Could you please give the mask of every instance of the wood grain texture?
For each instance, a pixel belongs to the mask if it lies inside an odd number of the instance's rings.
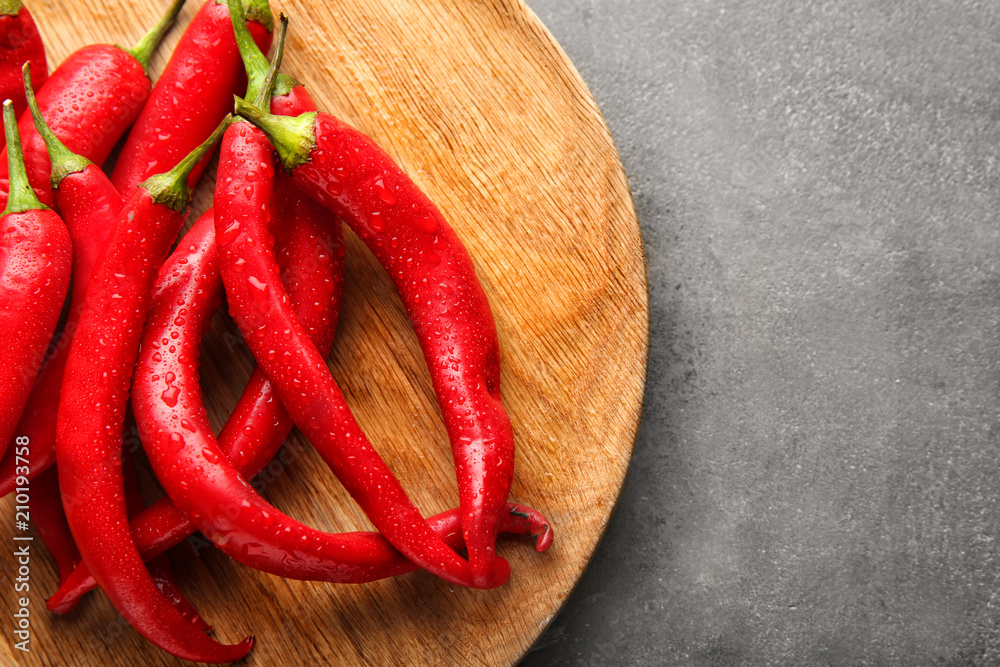
[[[561,49],[529,10],[517,0],[446,1],[442,0],[283,0],[272,5],[292,17],[284,70],[308,85],[320,107],[345,119],[378,141],[432,197],[467,245],[496,317],[501,346],[503,395],[516,431],[517,465],[511,499],[538,508],[552,520],[557,538],[549,552],[537,555],[526,540],[502,539],[499,551],[514,567],[510,583],[493,592],[458,589],[422,572],[364,586],[339,586],[282,580],[238,565],[196,539],[172,552],[182,586],[222,640],[235,641],[251,631],[258,639],[248,665],[338,664],[351,665],[508,665],[517,662],[560,608],[586,565],[613,510],[629,461],[640,412],[648,338],[648,306],[643,249],[631,196],[618,156],[596,105]],[[388,278],[356,237],[349,233],[342,325],[329,362],[361,424],[426,515],[458,504],[450,449],[418,345]],[[56,587],[56,573],[37,539],[31,564],[32,653],[13,651],[10,619],[2,629],[2,662],[37,665],[172,665],[178,662],[144,641],[121,621],[101,594],[91,594],[67,617],[53,617],[44,611],[44,600]],[[262,476],[268,499],[295,517],[326,530],[367,529],[371,526],[297,431]],[[93,42],[134,43],[166,3],[38,0],[29,3],[55,64],[78,46]],[[214,428],[221,428],[253,364],[229,317],[218,315],[203,350],[203,383]],[[13,558],[8,555],[0,577],[0,595],[7,619],[16,608]],[[10,497],[0,509],[0,537],[12,545],[14,510]],[[181,31],[175,27],[151,65],[154,78]],[[209,206],[212,169],[199,189],[194,214]],[[179,21],[186,26],[199,2],[190,0]]]

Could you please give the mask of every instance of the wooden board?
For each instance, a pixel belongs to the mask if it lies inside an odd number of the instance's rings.
[[[345,665],[512,664],[519,660],[561,607],[590,558],[614,507],[628,465],[640,412],[648,338],[648,304],[643,249],[631,196],[615,147],[593,100],[561,49],[531,12],[517,0],[448,1],[444,0],[276,0],[272,5],[292,17],[285,70],[308,85],[319,104],[378,140],[434,199],[468,246],[497,320],[503,359],[503,394],[516,431],[517,467],[511,498],[548,514],[557,538],[549,552],[537,555],[526,540],[504,539],[498,549],[514,567],[510,583],[493,592],[458,589],[422,572],[359,587],[287,581],[244,568],[200,543],[184,544],[173,553],[182,586],[222,640],[235,641],[252,631],[258,639],[248,665],[341,664]],[[363,427],[426,515],[458,504],[450,451],[419,349],[389,280],[358,240],[350,233],[342,324],[330,363]],[[40,542],[35,541],[30,576],[31,654],[13,651],[10,615],[14,612],[13,503],[9,497],[0,508],[0,524],[8,555],[0,578],[5,664],[164,665],[178,662],[127,628],[101,594],[91,594],[70,616],[52,617],[44,610],[44,598],[56,588],[56,574]],[[297,433],[287,442],[284,458],[263,473],[268,498],[293,516],[327,530],[369,529],[370,525],[305,441]],[[134,43],[167,2],[29,1],[54,64],[80,46],[94,42]],[[216,429],[223,423],[253,364],[227,317],[219,316],[204,352],[204,386]],[[152,64],[154,77],[181,32],[176,27]],[[194,212],[206,208],[212,183],[202,183]],[[179,21],[185,26],[200,3],[190,0]]]

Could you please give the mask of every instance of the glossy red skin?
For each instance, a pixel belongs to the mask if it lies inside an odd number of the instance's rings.
[[[5,340],[0,347],[0,448],[7,449],[41,366],[61,312],[68,288],[71,270],[72,247],[69,233],[58,215],[47,209],[35,209],[0,217],[0,329]]]
[[[19,117],[27,108],[21,69],[24,62],[31,61],[30,69],[33,85],[36,89],[44,83],[48,76],[46,57],[44,46],[31,14],[26,7],[22,7],[16,15],[0,15],[0,100],[11,99],[14,105],[15,112]],[[5,143],[0,139],[0,145]]]
[[[437,208],[388,155],[369,138],[329,114],[319,113],[314,124],[315,144],[307,162],[295,168],[292,174],[297,186],[342,218],[369,247],[396,287],[422,347],[452,446],[456,469],[463,529],[477,586],[486,584],[493,577],[497,523],[508,496],[513,476],[514,450],[511,422],[501,402],[499,354],[496,330],[489,304],[463,244]]]
[[[195,629],[157,588],[131,538],[123,490],[121,453],[124,422],[130,381],[155,275],[183,222],[184,214],[154,203],[147,190],[139,187],[118,216],[93,273],[65,369],[57,420],[57,454],[61,493],[69,525],[84,562],[119,613],[146,638],[179,658],[205,662],[226,662],[244,657],[253,645],[251,637],[234,646],[222,645]]]
[[[23,406],[27,401],[37,371],[58,319],[69,283],[72,255],[70,235],[61,219],[54,212],[38,210],[4,216],[0,223],[3,241],[14,245],[0,248],[0,263],[3,275],[0,279],[0,325],[16,325],[22,329],[3,329],[11,338],[0,350],[5,383],[2,411],[4,422],[3,443],[8,444],[14,440],[12,433]],[[30,486],[29,507],[32,520],[57,563],[61,583],[79,562],[79,554],[68,531],[59,501],[58,480],[54,471],[35,480]],[[24,458],[15,455],[15,446],[8,449],[12,465],[12,489],[20,477],[27,477]],[[35,258],[22,256],[33,251],[43,252],[43,256]]]
[[[150,81],[140,63],[126,51],[110,45],[91,45],[74,52],[55,70],[38,90],[36,97],[42,114],[53,131],[66,145],[70,151],[80,155],[99,165],[105,161],[118,140],[134,121],[150,91]],[[30,113],[23,113],[18,123],[29,181],[41,201],[49,207],[55,203],[50,184],[50,162],[44,142],[37,131]],[[5,205],[9,188],[5,149],[0,155],[0,205]]]
[[[317,105],[306,88],[303,85],[299,84],[293,87],[285,94],[272,97],[271,102],[270,110],[272,114],[292,117],[317,110]]]
[[[246,76],[234,35],[228,5],[212,0],[207,0],[185,30],[127,138],[112,174],[112,181],[120,192],[128,192],[151,175],[168,171],[206,139],[232,109],[234,95],[242,95],[246,87]],[[256,21],[248,21],[247,25],[255,42],[264,54],[269,48],[272,34]],[[195,184],[211,157],[207,155],[190,174],[189,183]]]
[[[299,322],[322,354],[326,355],[332,346],[340,311],[340,303],[343,281],[343,264],[344,248],[341,224],[313,200],[303,195],[288,177],[275,179],[275,219],[272,225],[277,251],[276,256],[282,280],[291,296],[291,305]],[[253,477],[274,457],[294,423],[274,393],[274,388],[259,365],[254,370],[237,406],[220,433],[218,440],[230,462],[248,479]],[[314,227],[324,221],[327,228],[317,237],[331,239],[333,245],[324,249],[333,259],[329,299],[324,298],[322,291],[324,281],[316,282],[319,275],[313,268],[316,249],[314,244],[296,243],[286,232]],[[272,98],[273,112],[294,115],[316,109],[313,100],[307,94]],[[308,225],[293,225],[289,221],[303,219],[311,221]],[[276,107],[280,102],[285,111],[279,112]],[[311,295],[308,301],[302,299],[306,293]]]
[[[36,528],[40,537],[55,561],[59,572],[60,585],[66,582],[67,578],[72,574],[80,563],[80,556],[67,524],[60,497],[57,471],[55,467],[51,467],[31,481],[29,505],[31,522]]]
[[[56,203],[72,240],[73,256],[70,307],[65,325],[54,341],[54,352],[40,373],[15,431],[15,436],[26,436],[30,439],[27,476],[30,480],[54,463],[56,416],[63,371],[91,275],[101,249],[123,204],[123,200],[108,178],[98,166],[91,164],[81,171],[65,177],[55,193]],[[16,476],[14,455],[8,451],[0,461],[0,497],[14,490]]]
[[[252,504],[273,520],[258,528],[272,536],[280,532],[285,549],[260,554],[269,539],[256,537],[235,540],[231,531],[216,545],[230,556],[254,567],[292,578],[337,581],[360,576],[347,570],[347,560],[323,559],[347,546],[341,538],[304,527],[270,506],[251,489],[213,435],[203,406],[198,371],[199,343],[214,309],[206,304],[219,302],[222,287],[214,234],[214,219],[207,214],[194,225],[181,247],[161,270],[134,378],[133,403],[142,441],[165,490],[178,506],[213,542],[218,535],[212,524],[198,519],[202,516],[228,515],[226,508]],[[339,306],[343,272],[343,248],[340,224],[328,211],[300,193],[287,178],[275,188],[275,209],[281,212],[274,225],[282,278],[293,297],[296,315],[325,355],[330,350]],[[271,415],[262,414],[252,430],[281,424],[281,439],[291,430],[292,422],[277,401],[271,402]],[[176,445],[169,436],[182,433],[183,445]],[[302,550],[297,562],[289,561],[288,555]],[[257,554],[249,558],[249,545],[254,543]],[[258,368],[254,374],[263,379],[263,373]],[[268,459],[276,446],[269,446]]]
[[[413,562],[453,583],[468,586],[473,583],[468,563],[432,532],[380,455],[375,451],[354,419],[324,359],[300,327],[288,304],[288,296],[281,284],[273,254],[273,240],[268,229],[274,174],[274,153],[264,134],[246,122],[235,122],[224,135],[220,155],[220,168],[215,192],[216,240],[220,250],[221,269],[230,311],[250,349],[275,386],[282,404],[378,530]]]
[[[191,624],[195,629],[206,632],[212,630],[212,626],[200,616],[196,609],[184,595],[178,583],[172,566],[166,553],[147,561],[147,567],[158,589],[171,603]]]

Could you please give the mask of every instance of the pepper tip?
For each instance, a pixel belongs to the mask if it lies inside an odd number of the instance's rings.
[[[554,532],[550,524],[547,523],[542,526],[541,532],[535,535],[535,550],[539,553],[545,552],[551,545],[554,539]]]

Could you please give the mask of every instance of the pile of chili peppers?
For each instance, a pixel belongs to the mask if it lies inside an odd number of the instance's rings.
[[[197,530],[235,561],[273,574],[312,582],[363,583],[422,569],[454,584],[485,589],[505,584],[510,565],[494,551],[498,533],[531,535],[539,552],[551,545],[553,530],[537,510],[509,503],[514,457],[512,426],[501,402],[498,340],[494,320],[466,249],[435,205],[373,140],[320,109],[300,82],[278,73],[288,19],[275,21],[266,0],[207,0],[190,23],[154,86],[146,65],[184,3],[176,0],[134,49],[99,44],[81,48],[49,74],[43,45],[28,10],[17,0],[0,0],[0,77],[6,146],[0,160],[0,229],[0,328],[6,338],[0,356],[0,495],[30,485],[30,517],[58,566],[61,586],[46,602],[52,613],[68,613],[86,592],[99,586],[124,618],[147,639],[180,658],[205,662],[235,661],[251,651],[253,638],[228,646],[208,636],[209,626],[180,591],[165,552]],[[343,220],[367,246],[392,279],[418,336],[452,446],[460,507],[425,519],[360,428],[327,364],[339,313],[344,264]],[[333,535],[302,524],[265,501],[249,482],[270,461],[293,426],[302,431],[378,530]],[[223,299],[258,364],[220,435],[213,434],[202,398],[199,374],[199,344]],[[130,407],[147,459],[166,495],[145,508],[124,436]],[[219,154],[213,205],[181,237],[193,190],[217,145]],[[112,149],[125,138],[109,177],[104,168]],[[273,61],[265,59],[275,32]]]

